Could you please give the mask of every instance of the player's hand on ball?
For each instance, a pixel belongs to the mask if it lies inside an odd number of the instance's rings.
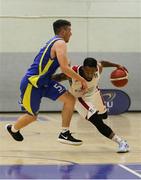
[[[121,69],[127,72],[128,74],[128,72],[127,68],[121,65],[117,65],[117,69]]]
[[[83,88],[82,83],[79,81],[74,81],[71,86],[70,88],[70,92],[76,97],[82,97],[86,92],[86,88]]]
[[[87,81],[83,78],[82,79],[80,82],[81,82],[81,91],[84,95],[88,90]]]

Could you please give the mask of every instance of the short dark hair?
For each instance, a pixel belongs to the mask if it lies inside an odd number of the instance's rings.
[[[84,59],[83,66],[94,67],[96,68],[97,66],[97,60],[93,58],[89,57],[88,57]]]
[[[61,28],[67,26],[71,26],[71,23],[69,21],[61,19],[57,20],[53,23],[53,29],[55,34],[58,34],[59,33]]]

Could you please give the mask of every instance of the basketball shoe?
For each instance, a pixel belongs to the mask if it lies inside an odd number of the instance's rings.
[[[14,139],[17,141],[23,141],[24,138],[23,137],[20,132],[21,131],[13,132],[12,133],[11,127],[12,129],[12,125],[8,124],[5,126],[6,129],[13,138]]]
[[[62,132],[59,134],[58,141],[65,144],[76,145],[80,145],[84,142],[81,140],[76,139],[70,134],[72,134],[69,130],[63,133]]]
[[[118,154],[119,153],[124,153],[129,152],[129,146],[125,140],[122,140],[119,144]]]

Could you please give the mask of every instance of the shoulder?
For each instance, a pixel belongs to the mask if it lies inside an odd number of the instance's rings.
[[[53,45],[53,46],[56,50],[59,49],[66,49],[66,44],[64,40],[63,39],[59,39],[55,41]]]
[[[54,45],[66,45],[65,41],[63,39],[59,39],[55,41]]]

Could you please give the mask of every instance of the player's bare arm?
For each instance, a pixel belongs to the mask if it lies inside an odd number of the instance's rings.
[[[127,71],[127,69],[123,66],[119,64],[113,63],[109,61],[105,61],[103,60],[101,61],[100,62],[101,66],[104,67],[114,67],[123,69]]]
[[[113,63],[109,61],[100,61],[100,62],[103,68],[104,67],[118,67],[116,68],[123,67],[121,65],[114,63]]]
[[[63,73],[60,73],[52,75],[52,79],[58,82],[65,81],[66,80],[70,80],[72,79],[65,74]]]
[[[62,40],[58,41],[54,44],[54,46],[56,54],[57,57],[60,65],[60,67],[63,73],[65,74],[73,79],[80,81],[82,85],[82,89],[85,91],[87,91],[87,84],[85,79],[73,71],[69,65],[69,64],[67,56],[67,50],[66,43]]]

